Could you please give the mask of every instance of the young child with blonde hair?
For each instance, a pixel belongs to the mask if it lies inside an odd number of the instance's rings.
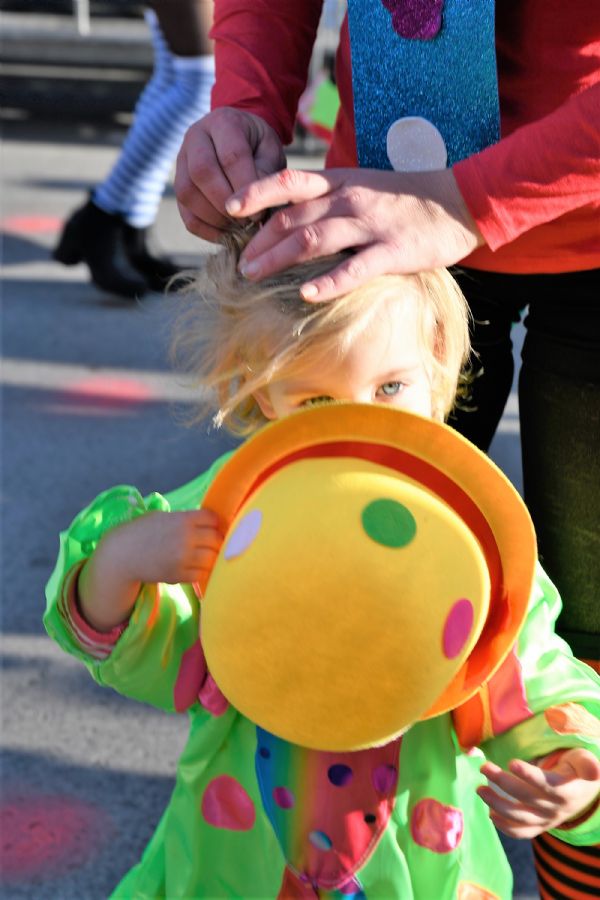
[[[567,842],[584,845],[598,840],[600,774],[598,728],[600,683],[552,631],[561,604],[553,586],[539,569],[527,619],[513,653],[521,692],[517,698],[506,696],[506,681],[487,692],[488,715],[477,740],[466,734],[460,710],[418,722],[391,745],[335,755],[287,744],[286,757],[298,772],[310,772],[326,756],[331,801],[319,800],[311,777],[298,778],[295,793],[280,786],[267,796],[259,773],[275,751],[273,738],[228,704],[208,671],[199,636],[200,606],[192,584],[205,582],[223,543],[222,523],[213,511],[198,506],[229,454],[189,484],[164,496],[155,493],[144,499],[135,488],[121,486],[101,494],[62,535],[59,561],[47,588],[46,630],[66,651],[81,659],[98,682],[167,711],[190,713],[190,736],[180,761],[174,793],[142,860],[117,887],[114,897],[244,898],[453,898],[510,898],[512,877],[492,823],[511,836],[526,838],[550,829]],[[468,353],[468,315],[464,299],[450,275],[442,270],[406,276],[383,276],[330,304],[316,306],[300,300],[298,289],[307,280],[331,268],[332,259],[302,265],[257,284],[244,280],[237,268],[247,234],[233,234],[181,297],[183,310],[176,324],[173,353],[194,379],[202,403],[199,418],[212,411],[216,423],[239,435],[250,435],[262,425],[309,406],[334,401],[384,405],[442,421],[451,413]],[[375,811],[335,817],[335,803],[361,765],[376,796]],[[326,833],[306,824],[321,801],[341,836],[337,850]],[[292,843],[274,825],[273,808],[291,820]]]

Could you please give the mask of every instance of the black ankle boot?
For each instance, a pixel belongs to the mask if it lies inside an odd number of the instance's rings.
[[[143,296],[148,288],[146,281],[129,263],[125,249],[124,222],[120,215],[105,213],[90,200],[87,204],[76,211],[66,222],[58,245],[52,254],[54,259],[68,266],[83,262],[87,263],[93,283],[105,291],[131,299]]]
[[[124,229],[125,250],[129,262],[145,279],[149,289],[160,292],[164,291],[170,279],[181,271],[181,266],[177,266],[169,257],[153,255],[148,247],[149,228],[137,228],[125,222]]]

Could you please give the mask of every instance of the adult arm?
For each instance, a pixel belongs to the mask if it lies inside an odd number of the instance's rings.
[[[296,262],[354,247],[359,251],[349,260],[303,289],[305,299],[326,300],[345,292],[381,273],[400,273],[457,263],[487,241],[493,251],[528,231],[583,206],[600,201],[600,84],[596,84],[565,102],[552,113],[520,129],[479,154],[444,171],[412,174],[368,170],[338,169],[323,173],[291,173],[285,170],[242,188],[228,202],[228,213],[242,217],[254,215],[266,208],[294,204],[273,217],[248,245],[241,260],[242,269],[248,278],[259,279]]]
[[[489,247],[494,250],[514,240],[525,232],[590,203],[600,201],[600,81],[584,91],[570,98],[552,113],[535,122],[519,128],[501,141],[478,154],[454,165],[454,175],[462,195]],[[597,236],[600,243],[600,225]]]

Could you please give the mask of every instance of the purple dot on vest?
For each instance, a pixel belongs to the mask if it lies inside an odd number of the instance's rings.
[[[261,746],[259,749],[259,753],[260,757],[264,759],[268,759],[271,757],[271,753],[269,749],[267,747]]]
[[[324,832],[315,830],[309,833],[309,840],[312,845],[318,849],[325,851],[329,850],[332,846],[332,841]]]
[[[451,609],[446,619],[443,632],[443,652],[448,659],[453,659],[461,652],[472,630],[474,615],[473,604],[467,599],[457,600]]]
[[[224,559],[229,560],[234,558],[245,552],[255,539],[260,529],[262,522],[262,512],[258,509],[254,509],[245,515],[238,523],[234,531],[228,541],[224,553]]]
[[[285,809],[291,809],[295,804],[295,798],[293,793],[285,787],[276,787],[273,791],[273,798],[278,807]]]
[[[372,777],[372,782],[375,789],[378,793],[385,795],[390,794],[395,788],[398,774],[395,766],[391,765],[380,765],[373,770]]]
[[[328,768],[328,777],[330,782],[337,787],[342,787],[348,784],[351,780],[353,776],[352,770],[348,765],[342,764],[334,764]]]

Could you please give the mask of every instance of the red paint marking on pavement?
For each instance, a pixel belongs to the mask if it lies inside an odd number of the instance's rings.
[[[40,876],[55,877],[65,870],[84,865],[99,852],[116,830],[112,821],[105,811],[73,797],[45,795],[16,794],[5,797],[0,807],[1,838],[0,843],[0,868],[4,879],[15,881],[27,881]]]
[[[4,231],[15,234],[24,234],[57,233],[63,225],[63,220],[56,216],[40,215],[22,216],[17,215],[6,217],[0,221],[0,226]]]
[[[80,380],[71,384],[68,388],[58,391],[49,402],[38,406],[46,412],[62,415],[96,416],[129,415],[134,414],[149,402],[160,402],[160,396],[143,382],[134,379],[114,378],[97,376]]]
[[[66,393],[79,399],[103,398],[125,402],[143,402],[154,399],[154,394],[148,386],[138,380],[100,377],[94,377],[76,382],[71,386]]]

